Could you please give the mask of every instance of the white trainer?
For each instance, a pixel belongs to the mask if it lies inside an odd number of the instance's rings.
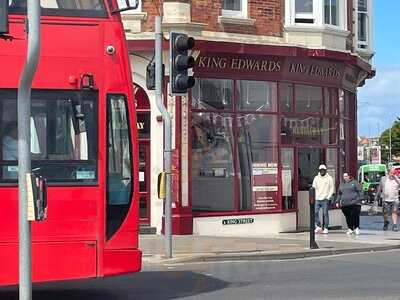
[[[326,228],[325,227],[322,233],[324,234],[328,234],[328,229]]]
[[[354,231],[355,234],[358,235],[360,234],[360,232],[359,228],[356,228]]]
[[[350,235],[354,232],[350,229],[348,229],[346,232],[347,235]]]
[[[314,231],[316,233],[321,233],[322,232],[322,228],[318,226],[317,225]]]

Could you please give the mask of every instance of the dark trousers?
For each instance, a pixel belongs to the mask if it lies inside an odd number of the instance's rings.
[[[343,213],[345,216],[347,225],[349,229],[354,230],[357,228],[359,228],[360,219],[361,205],[353,205],[349,206],[345,206],[341,208]]]

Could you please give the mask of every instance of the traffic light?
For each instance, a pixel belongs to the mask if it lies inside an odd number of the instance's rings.
[[[183,94],[187,93],[187,90],[193,87],[195,83],[194,77],[188,75],[188,70],[194,67],[195,62],[194,57],[188,55],[188,50],[191,50],[195,46],[195,41],[193,37],[190,37],[185,34],[171,32],[170,37],[170,85],[171,95],[178,94]]]

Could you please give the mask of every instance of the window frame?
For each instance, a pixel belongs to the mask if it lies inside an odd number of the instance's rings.
[[[337,10],[338,25],[334,25],[325,23],[325,14],[324,16],[325,1],[319,0],[313,0],[313,14],[296,14],[295,5],[295,0],[285,0],[285,26],[289,26],[308,28],[316,27],[322,29],[347,30],[347,0],[337,0],[338,12]],[[312,19],[315,21],[310,23],[304,22],[296,22],[296,19],[304,18]]]
[[[41,15],[44,16],[70,17],[101,18],[108,18],[109,16],[107,9],[106,4],[104,0],[99,0],[102,9],[97,11],[96,10],[82,9],[77,9],[55,8],[41,8]],[[27,15],[27,9],[20,7],[9,7],[9,13],[10,15],[14,14],[19,15]]]
[[[364,12],[365,11],[360,12],[359,9],[358,0],[355,0],[354,15],[354,25],[355,23],[354,32],[354,48],[360,51],[371,51],[372,47],[372,26],[371,28],[372,20],[372,1],[370,0],[365,0],[366,2],[366,11]],[[359,16],[360,14],[364,14],[366,18],[365,31],[365,41],[361,41],[360,39],[359,32]]]
[[[332,19],[332,1],[334,0],[324,0],[323,6],[324,12],[324,24],[328,26],[339,27],[340,27],[341,21],[340,12],[341,6],[341,2],[340,0],[336,0],[336,20],[337,24],[333,24]],[[329,1],[329,22],[326,22],[325,7],[326,3],[324,2]]]
[[[138,0],[138,7],[136,9],[132,9],[126,10],[121,12],[121,16],[127,15],[131,15],[138,14],[142,13],[142,4],[143,0]]]
[[[316,4],[314,0],[313,2],[312,13],[297,13],[296,10],[296,1],[294,0],[293,4],[294,16],[294,22],[297,24],[310,25],[315,24],[316,18]],[[302,20],[312,20],[312,22],[296,22],[297,19]]]
[[[221,14],[223,17],[240,18],[247,18],[248,16],[248,0],[238,0],[236,1],[240,1],[241,6],[241,10],[231,10],[223,9],[222,6],[222,2],[225,0],[222,0],[221,3]]]
[[[69,163],[71,165],[91,165],[95,166],[95,177],[92,179],[77,179],[73,180],[57,179],[51,179],[47,178],[47,186],[97,186],[99,179],[99,147],[98,143],[99,133],[99,126],[97,121],[95,124],[94,141],[93,145],[95,148],[95,158],[84,160],[46,160],[42,159],[32,160],[32,169],[34,169],[37,163],[41,169],[41,166],[64,166]],[[55,96],[69,95],[78,93],[80,91],[74,90],[58,90],[36,89],[32,89],[32,94],[42,95],[46,95],[40,100],[46,102],[51,101],[55,101]],[[93,112],[94,120],[98,119],[99,107],[99,94],[97,90],[91,92],[95,93],[90,99],[94,105]],[[1,174],[0,181],[0,186],[14,186],[18,184],[16,179],[4,179]],[[18,164],[18,160],[3,160],[1,156],[0,163],[1,167],[8,166],[15,166]],[[15,96],[15,101],[17,104],[17,90],[13,89],[0,89],[0,92],[11,96],[9,97]],[[32,97],[32,102],[34,102],[36,98]]]
[[[109,241],[116,234],[123,224],[129,212],[130,208],[135,200],[133,196],[135,192],[135,177],[134,170],[135,172],[134,164],[135,164],[133,152],[132,130],[131,117],[129,110],[128,99],[126,95],[121,93],[108,93],[106,96],[106,117],[105,121],[106,135],[105,155],[106,159],[106,183],[105,181],[106,189],[105,203],[106,205],[106,228],[105,233],[106,241]],[[118,212],[122,215],[121,221],[116,228],[109,229],[110,227],[110,212],[113,205],[109,203],[109,197],[110,185],[108,180],[109,176],[109,162],[110,158],[109,153],[109,141],[110,137],[109,134],[110,124],[109,119],[111,116],[111,101],[113,97],[123,97],[127,121],[127,126],[129,141],[130,168],[131,172],[131,186],[128,198],[129,202],[125,204],[114,204],[114,206],[123,207]]]
[[[193,90],[190,99],[190,137],[193,138],[193,131],[192,126],[193,115],[199,113],[224,114],[231,115],[232,121],[233,140],[238,142],[239,134],[239,129],[237,126],[239,116],[250,115],[259,115],[274,119],[276,121],[273,125],[276,144],[270,147],[275,149],[277,159],[276,164],[279,164],[280,155],[279,153],[280,129],[278,121],[279,120],[278,95],[278,80],[271,80],[251,79],[223,77],[208,75],[210,76],[200,76],[198,80],[227,80],[233,82],[233,90],[232,109],[200,108],[193,107]],[[262,82],[266,82],[274,85],[273,91],[275,94],[273,107],[276,108],[272,111],[240,110],[237,105],[238,97],[236,92],[237,84],[240,80]],[[234,147],[232,154],[232,161],[235,174],[233,179],[235,185],[233,189],[234,195],[232,199],[233,205],[233,210],[216,211],[198,210],[194,211],[195,215],[201,216],[208,215],[225,215],[258,214],[268,213],[268,211],[272,211],[276,212],[281,211],[279,195],[279,192],[275,192],[277,193],[275,200],[277,204],[277,207],[273,209],[257,209],[253,207],[247,210],[242,210],[240,204],[240,183],[238,172],[240,172],[239,163],[238,148]],[[189,192],[191,196],[193,192],[193,179],[190,177],[190,188]],[[193,160],[194,159],[190,158],[190,176],[192,176]],[[189,153],[191,157],[193,146],[190,142]],[[279,178],[276,183],[276,186],[279,186]],[[236,146],[238,143],[234,143]]]

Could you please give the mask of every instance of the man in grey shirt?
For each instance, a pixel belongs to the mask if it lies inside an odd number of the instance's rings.
[[[388,215],[390,212],[392,216],[393,228],[392,226],[393,231],[398,231],[397,218],[398,218],[397,214],[399,209],[399,198],[400,180],[395,174],[395,170],[393,167],[390,171],[388,176],[384,176],[381,180],[375,197],[375,201],[378,201],[380,195],[382,197],[382,201],[384,224],[383,229],[385,232],[388,228],[389,223],[388,219]]]

